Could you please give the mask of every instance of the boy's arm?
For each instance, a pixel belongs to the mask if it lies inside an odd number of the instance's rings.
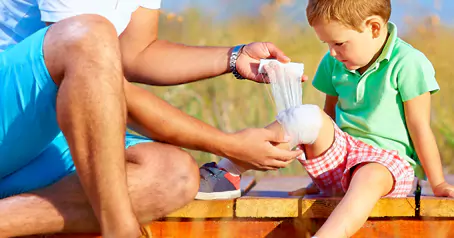
[[[336,105],[338,101],[338,97],[336,96],[332,96],[327,94],[326,96],[324,108],[324,112],[332,118],[334,122],[336,120],[335,109]]]
[[[412,140],[419,158],[421,162],[433,191],[436,196],[445,196],[454,197],[454,186],[447,184],[444,178],[440,156],[433,132],[430,125],[430,118],[431,104],[430,93],[428,92],[405,102],[404,103],[405,115],[408,129]]]

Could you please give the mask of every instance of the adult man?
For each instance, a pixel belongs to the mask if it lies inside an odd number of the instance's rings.
[[[272,169],[284,167],[301,152],[284,151],[273,147],[270,142],[280,142],[281,138],[262,129],[250,129],[231,134],[224,133],[177,110],[153,95],[133,85],[127,81],[158,85],[171,85],[191,82],[238,70],[236,74],[258,81],[256,64],[260,58],[274,57],[284,61],[289,60],[270,43],[253,43],[242,47],[190,47],[157,40],[160,0],[106,0],[102,1],[74,0],[0,0],[0,133],[0,197],[5,198],[0,201],[0,237],[63,231],[79,232],[101,230],[104,237],[136,237],[140,235],[140,224],[162,216],[184,205],[193,199],[197,191],[199,180],[197,166],[189,155],[177,147],[202,150],[230,158],[235,161],[259,169]],[[126,123],[147,137],[161,142],[152,142],[149,138],[125,135]]]

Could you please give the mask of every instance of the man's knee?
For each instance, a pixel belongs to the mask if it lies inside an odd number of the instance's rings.
[[[156,186],[165,190],[169,198],[179,198],[185,201],[192,200],[195,196],[198,190],[199,184],[199,173],[197,164],[190,154],[181,149],[174,146],[157,143],[149,143],[136,146],[128,149],[128,160],[133,163],[139,165],[139,170],[142,177],[141,181],[145,182],[144,186],[148,188],[151,191],[156,191]],[[153,147],[158,144],[161,146]],[[150,153],[146,153],[147,149]]]
[[[96,15],[81,15],[65,19],[50,26],[44,40],[44,44],[43,49],[46,65],[54,81],[59,84],[69,66],[75,66],[77,62],[88,62],[92,65],[109,63],[112,64],[112,59],[120,59],[119,42],[115,28],[112,23],[102,16]]]

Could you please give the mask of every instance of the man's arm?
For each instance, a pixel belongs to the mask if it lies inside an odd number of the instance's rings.
[[[421,162],[435,195],[440,196],[449,196],[454,195],[452,186],[446,183],[444,178],[440,156],[435,139],[435,138],[430,125],[430,116],[431,106],[430,93],[428,92],[404,103],[406,121],[409,132],[419,158]]]
[[[229,63],[229,58],[232,48],[226,47],[190,46],[179,44],[157,39],[158,31],[158,21],[159,11],[140,8],[133,13],[130,23],[120,37],[120,41],[122,53],[125,77],[130,81],[153,85],[173,85],[187,83],[220,75],[225,73],[230,72]],[[243,53],[238,57],[237,64],[237,69],[243,76],[256,81],[262,80],[257,73],[260,58],[276,58],[282,62],[287,62],[290,60],[278,49],[272,43],[252,43],[244,48]]]
[[[180,84],[220,75],[229,71],[228,63],[229,47],[204,47],[188,46],[169,42],[157,39],[158,31],[158,23],[159,11],[143,8],[139,8],[133,14],[130,22],[126,29],[120,36],[120,42],[122,53],[125,77],[130,81],[156,85],[169,85]]]

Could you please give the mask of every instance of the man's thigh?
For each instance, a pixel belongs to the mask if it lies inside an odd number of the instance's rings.
[[[43,50],[43,44],[44,38],[47,28],[44,28],[16,45],[9,48],[6,51],[0,52],[0,180],[28,164],[44,151],[60,132],[56,117],[56,105],[57,87],[51,78],[48,72],[44,61]]]
[[[65,138],[61,132],[44,151],[27,165],[2,179],[0,179],[0,199],[3,198],[19,194],[46,187],[58,181],[64,177],[76,171],[70,152],[69,147]],[[125,144],[126,145],[125,149],[138,144],[152,142],[152,140],[148,138],[127,133]]]

